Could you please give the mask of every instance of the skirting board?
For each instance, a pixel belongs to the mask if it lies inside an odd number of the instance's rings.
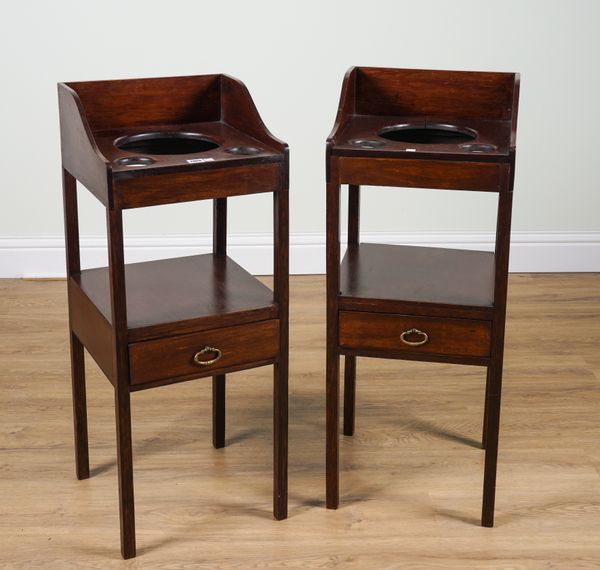
[[[512,236],[510,272],[600,272],[600,232],[513,232]],[[0,237],[0,278],[38,278],[65,277],[64,242],[62,237],[55,236],[41,237]],[[206,253],[211,250],[211,235],[181,235],[177,236],[131,236],[125,238],[126,262],[132,262]],[[361,242],[400,244],[482,250],[491,250],[494,236],[490,233],[386,233],[362,232]],[[228,254],[252,273],[259,275],[272,273],[272,236],[268,234],[236,234],[228,236]],[[290,241],[290,273],[295,274],[319,274],[325,272],[325,235],[320,233],[292,234]],[[81,243],[82,268],[107,265],[106,241],[100,236],[82,236]]]

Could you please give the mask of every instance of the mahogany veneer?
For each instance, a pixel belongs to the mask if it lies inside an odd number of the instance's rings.
[[[202,255],[129,264],[125,265],[128,340],[135,341],[161,336],[172,332],[175,322],[177,332],[200,330],[226,324],[236,324],[277,317],[277,307],[273,298],[273,292],[231,259],[225,256],[206,254]],[[79,287],[110,324],[111,320],[109,276],[108,268],[94,268],[72,275],[71,286]]]
[[[489,252],[425,247],[418,247],[363,243],[359,245],[349,245],[340,268],[340,300],[350,303],[354,300],[370,299],[382,301],[400,299],[407,302],[425,304],[481,307],[482,312],[493,307],[494,283],[494,254]]]
[[[482,446],[486,448],[482,516],[482,526],[493,526],[506,303],[519,81],[518,74],[367,68],[351,68],[344,79],[336,123],[327,141],[327,493],[327,508],[337,508],[339,501],[339,356],[345,355],[344,390],[344,435],[353,436],[355,426],[356,357],[371,357],[418,360],[478,365],[487,367],[486,397]],[[432,248],[359,243],[360,185],[415,187],[493,192],[499,194],[495,253]],[[340,265],[340,186],[348,184],[348,249]]]
[[[281,520],[287,516],[288,302],[288,146],[267,131],[244,84],[226,75],[201,76],[58,84],[59,97],[64,193],[71,354],[77,478],[89,478],[87,420],[83,348],[88,350],[115,388],[122,555],[125,559],[136,555],[135,538],[130,403],[131,392],[211,375],[213,392],[213,444],[216,449],[225,446],[225,378],[228,373],[252,367],[274,364],[274,517]],[[122,210],[202,199],[213,199],[213,254],[124,265]],[[274,201],[274,292],[226,256],[227,197],[271,191]],[[109,267],[81,270],[80,264],[76,180],[81,183],[106,206],[109,247]]]

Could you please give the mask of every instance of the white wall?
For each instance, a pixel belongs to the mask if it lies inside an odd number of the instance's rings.
[[[519,71],[522,76],[514,212],[515,250],[513,270],[600,270],[600,191],[594,154],[600,115],[600,1],[528,0],[372,1],[184,1],[128,0],[31,2],[22,0],[3,6],[3,29],[0,35],[2,134],[0,141],[2,164],[2,209],[0,213],[0,276],[60,274],[63,270],[60,166],[56,82],[226,72],[246,82],[269,129],[291,146],[291,201],[292,269],[297,272],[322,270],[324,255],[324,142],[334,120],[343,73],[352,65],[478,70]],[[363,193],[363,229],[371,239],[489,245],[494,221],[493,195],[372,188]],[[150,208],[125,214],[126,233],[133,238],[130,258],[165,256],[202,245],[210,231],[209,203]],[[264,273],[271,212],[268,196],[231,199],[231,233],[239,245],[234,255],[248,258],[253,270]],[[97,263],[98,236],[104,234],[104,214],[97,201],[81,196],[84,263]]]

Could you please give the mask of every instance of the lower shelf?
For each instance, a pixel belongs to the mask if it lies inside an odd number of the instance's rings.
[[[349,247],[340,268],[339,325],[339,344],[341,353],[346,355],[448,362],[479,365],[488,365],[492,347],[492,332],[495,268],[493,253],[465,250],[377,244],[361,244]]]
[[[127,344],[130,358],[129,382],[134,390],[205,376],[270,364],[278,356],[279,334],[278,306],[274,303],[273,292],[229,258],[210,254],[125,265],[127,323],[127,335],[123,342]],[[112,383],[116,385],[114,333],[111,322],[109,268],[97,268],[83,271],[68,280],[70,322],[73,331]],[[222,355],[214,364],[194,363],[194,355],[208,346],[219,349]]]
[[[125,265],[126,294],[128,334],[130,342],[172,334],[179,334],[205,328],[215,328],[275,318],[277,313],[272,291],[228,257],[208,254],[131,264]],[[110,324],[111,314],[109,275],[108,268],[96,268],[83,271],[73,277],[73,281]]]
[[[393,301],[482,308],[492,308],[494,298],[494,254],[489,252],[424,247],[378,244],[361,244],[356,246],[349,246],[340,268],[340,296],[350,301],[364,299],[379,301]]]

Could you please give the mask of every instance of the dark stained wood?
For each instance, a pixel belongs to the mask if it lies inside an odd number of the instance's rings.
[[[220,120],[220,75],[207,75],[205,76],[171,77],[80,82],[70,82],[65,84],[77,93],[83,105],[83,111],[93,131],[122,127],[127,128],[161,124],[169,124],[174,125],[194,122]]]
[[[511,136],[510,140],[512,173],[514,179],[514,151],[516,148],[517,126],[518,118],[518,112],[520,88],[520,75],[516,73],[513,94],[513,103],[511,119]],[[511,189],[512,187],[512,181],[511,183]]]
[[[115,409],[117,440],[117,457],[121,535],[121,552],[124,559],[133,558],[136,554],[135,522],[134,505],[132,444],[129,381],[129,365],[127,345],[127,306],[125,281],[122,210],[107,209],[107,223],[111,317],[115,367]]]
[[[487,429],[487,422],[488,410],[490,387],[491,382],[490,377],[490,368],[488,367],[486,371],[486,383],[484,401],[484,409],[482,435],[482,443],[481,445],[482,449],[486,449]]]
[[[274,136],[267,128],[260,116],[246,86],[236,78],[226,75],[221,75],[220,80],[222,101],[221,105],[222,121],[250,135],[262,143],[273,147],[282,152],[287,152],[287,144]]]
[[[340,346],[345,348],[388,349],[409,352],[463,356],[476,356],[485,357],[490,355],[491,323],[486,321],[462,319],[445,319],[434,317],[418,317],[410,315],[404,315],[347,311],[340,311],[339,334]],[[423,345],[414,347],[403,343],[400,337],[402,333],[414,329],[420,330],[428,335],[428,341]],[[405,336],[408,341],[422,341],[422,335],[415,334]]]
[[[73,408],[75,443],[75,451],[76,475],[79,480],[89,478],[90,474],[89,463],[88,433],[87,418],[87,407],[85,377],[84,347],[72,331],[70,337],[71,374],[72,378]]]
[[[226,418],[226,374],[212,376],[212,434],[213,447],[216,449],[223,448],[225,444]]]
[[[348,191],[348,237],[347,241],[349,245],[357,246],[359,244],[360,224],[360,187],[355,185],[350,185]]]
[[[427,188],[486,191],[495,192],[499,190],[500,171],[501,167],[495,163],[472,162],[463,163],[457,161],[406,159],[354,157],[340,157],[340,182],[347,184],[359,184],[381,186],[394,186],[418,188]]]
[[[344,368],[344,397],[343,434],[351,437],[354,433],[355,422],[356,360],[356,356],[346,356]],[[348,237],[347,241],[349,246],[358,246],[360,239],[360,186],[350,185],[348,189]]]
[[[494,303],[495,311],[493,326],[491,361],[489,369],[489,379],[486,386],[486,403],[485,458],[482,515],[482,526],[492,527],[494,523],[494,516],[498,447],[504,347],[509,258],[510,250],[510,236],[512,213],[513,183],[515,177],[508,172],[504,182],[507,191],[500,194],[498,208],[496,230],[496,282]]]
[[[72,330],[86,348],[88,352],[101,369],[112,384],[116,384],[114,353],[112,346],[113,336],[112,327],[110,323],[81,289],[73,277],[68,279],[68,290],[70,310],[70,325]]]
[[[342,297],[353,297],[365,299],[400,299],[405,302],[450,305],[492,307],[494,299],[494,253],[488,252],[439,248],[364,243],[359,246],[349,246],[341,266],[341,280],[340,293]]]
[[[114,191],[115,204],[122,208],[131,208],[151,206],[212,198],[218,198],[276,191],[280,177],[280,166],[276,164],[259,164],[255,166],[233,166],[228,168],[155,175],[151,177],[138,177],[117,181]]]
[[[355,110],[356,114],[371,115],[414,115],[418,116],[437,115],[469,119],[487,119],[506,120],[511,118],[515,77],[515,73],[505,73],[381,68],[362,68],[356,68],[356,99]]]
[[[227,198],[219,198],[213,200],[213,255],[218,256],[226,256],[227,236]]]
[[[350,436],[354,435],[355,423],[355,405],[356,383],[356,356],[345,355],[344,378],[344,405],[343,428],[343,435]]]
[[[219,322],[223,326],[272,318],[277,315],[277,308],[273,303],[273,292],[228,257],[209,254],[195,256],[160,260],[126,265],[127,312],[130,341],[207,328],[215,328]],[[111,318],[108,291],[108,272],[105,267],[82,271],[76,278],[85,294],[90,298],[109,322]]]
[[[489,73],[370,68],[351,68],[345,77],[334,128],[328,138],[328,146],[335,155],[376,158],[419,159],[497,163],[510,162],[510,151],[516,144],[516,118],[518,102],[519,75],[511,73]],[[491,145],[495,148],[474,152],[455,143],[435,144],[395,141],[381,137],[379,133],[385,127],[408,123],[429,124],[436,123],[468,128],[476,134],[471,143]],[[378,144],[375,148],[359,148],[351,142],[357,139],[377,140]],[[472,189],[490,190],[484,186]],[[404,185],[413,186],[407,180]],[[398,181],[389,185],[401,185]]]
[[[108,207],[115,205],[121,208],[135,207],[212,197],[201,193],[192,197],[194,184],[204,184],[194,173],[220,169],[225,166],[238,167],[282,162],[287,145],[269,133],[261,119],[245,86],[237,80],[226,75],[64,83],[58,84],[63,165]],[[121,136],[148,132],[173,131],[196,132],[214,141],[219,146],[209,152],[169,155],[151,155],[155,163],[139,168],[132,168],[116,163],[117,159],[139,154],[117,148],[113,142]],[[182,174],[171,191],[178,195],[171,200],[159,192],[169,192],[169,180],[158,179],[153,183],[132,184],[131,189],[137,191],[135,196],[120,196],[120,201],[114,202],[113,185],[119,186],[121,192],[133,180],[158,174]],[[237,155],[227,152],[233,146],[259,148],[257,155]],[[234,191],[231,186],[217,190],[223,196]],[[248,180],[241,185],[240,194],[249,193]],[[245,172],[240,178],[253,176]],[[225,180],[229,173],[221,173]]]
[[[288,277],[288,220],[289,148],[266,129],[245,86],[236,79],[221,75],[85,82],[58,85],[65,192],[65,214],[77,473],[80,478],[88,475],[83,349],[84,345],[114,385],[122,556],[127,559],[136,555],[135,534],[130,393],[205,376],[213,376],[213,442],[216,448],[225,444],[225,373],[274,364],[274,515],[278,520],[287,517]],[[203,199],[214,199],[214,254],[124,266],[122,213],[124,209]],[[261,192],[273,192],[275,201],[275,272],[273,293],[226,256],[226,197]],[[75,184],[76,177],[106,206],[109,244],[109,267],[80,271]],[[213,143],[174,154],[174,144],[167,145],[170,155],[148,145],[137,150],[124,148],[116,142],[120,137],[154,132],[167,133],[194,133]],[[193,355],[210,342],[224,348],[222,359],[210,366],[192,365]],[[123,164],[122,160],[149,153],[142,165]],[[253,147],[241,153],[232,152],[233,147]]]
[[[439,316],[451,318],[468,318],[490,320],[493,318],[494,308],[490,307],[459,305],[438,304],[426,302],[422,303],[418,303],[414,301],[406,301],[391,299],[377,299],[356,297],[340,296],[338,306],[339,310],[352,310],[373,312],[408,314],[427,316]]]
[[[467,356],[460,356],[448,354],[441,354],[412,352],[398,348],[391,348],[379,349],[367,347],[357,348],[350,348],[340,347],[339,351],[341,355],[348,356],[376,358],[406,360],[426,362],[432,362],[456,364],[476,366],[489,366],[491,361],[491,357]]]
[[[227,375],[235,372],[262,367],[269,365],[274,365],[276,361],[276,356],[265,360],[253,361],[237,365],[233,365],[221,370],[213,370],[203,374],[195,370],[194,373],[183,376],[174,377],[170,377],[159,380],[130,385],[130,392],[136,392],[183,382],[187,382],[193,380],[201,380],[212,376],[216,373],[218,376],[222,372]]]
[[[345,75],[342,84],[342,90],[340,96],[337,113],[334,125],[328,137],[326,142],[328,150],[333,147],[339,134],[346,126],[350,118],[355,112],[356,76],[356,68],[350,68]],[[326,176],[329,180],[329,160],[327,160],[326,169],[327,169]]]
[[[218,448],[225,445],[225,373],[274,364],[274,515],[278,520],[287,517],[288,334],[289,154],[287,144],[273,136],[264,125],[246,87],[239,80],[223,75],[202,76],[67,83],[58,85],[65,198],[65,232],[66,238],[77,475],[81,478],[89,476],[83,344],[114,385],[122,558],[132,558],[136,553],[132,461],[130,393],[205,376],[213,376],[213,445]],[[123,238],[123,209],[203,199],[214,199],[214,243],[213,254],[124,265]],[[274,292],[270,290],[227,257],[227,197],[272,191],[275,203],[275,259]],[[109,267],[80,271],[75,177],[107,207]],[[213,144],[182,148],[170,143],[160,149],[147,145],[135,149],[116,143],[119,137],[152,133],[194,133]],[[221,359],[206,366],[193,362],[194,354],[213,344],[223,351]],[[122,162],[139,154],[150,154],[141,165]],[[232,147],[250,147],[238,152]]]
[[[225,444],[226,418],[226,375],[222,374],[213,376],[212,383],[212,437],[213,445],[216,449],[223,448]],[[213,255],[218,256],[225,256],[227,247],[227,198],[213,199]]]
[[[115,408],[117,432],[117,457],[120,519],[121,543],[121,554],[125,560],[136,556],[135,516],[133,478],[132,445],[131,426],[130,393],[125,389],[115,389]]]
[[[356,357],[389,358],[487,366],[488,372],[484,418],[483,444],[486,449],[482,514],[482,526],[493,526],[510,229],[514,174],[519,78],[517,74],[366,68],[351,68],[344,80],[338,113],[326,146],[327,212],[327,412],[327,507],[336,508],[339,498],[338,417],[339,396],[338,355],[345,355],[344,433],[354,433]],[[373,185],[499,192],[496,253],[385,245],[359,244],[358,192],[352,189],[361,185]],[[438,144],[421,138],[415,143],[390,140],[380,136],[381,128],[402,123],[426,126],[436,123],[471,128],[472,143],[494,145],[477,154],[446,138]],[[350,184],[348,250],[340,269],[339,262],[339,184]],[[427,342],[418,347],[401,342],[400,334],[414,328],[428,333]],[[373,148],[364,148],[353,143],[354,139],[374,139]],[[414,342],[425,339],[424,334],[405,332],[405,340]]]
[[[278,336],[279,324],[277,319],[261,322],[217,329],[130,344],[129,348],[131,383],[136,384],[169,378],[215,376],[231,366],[274,358],[278,351]],[[195,354],[206,346],[216,348],[222,351],[222,357],[210,366],[198,366],[193,360]],[[212,359],[214,355],[210,354],[206,357]]]
[[[273,457],[274,463],[273,508],[274,516],[278,521],[287,518],[288,488],[288,374],[289,330],[289,189],[288,171],[289,157],[286,149],[285,162],[285,174],[282,178],[280,188],[273,196],[274,244],[274,275],[275,283],[274,298],[278,308],[279,321],[278,358],[274,367],[273,390],[273,438],[274,444]]]
[[[63,195],[64,215],[65,237],[66,267],[66,271],[68,277],[80,271],[79,223],[77,200],[77,184],[76,180],[64,167],[62,171],[63,179]]]
[[[511,125],[509,120],[497,121],[470,118],[467,125],[464,120],[445,116],[438,117],[434,116],[418,117],[411,116],[363,115],[351,115],[337,135],[333,153],[342,156],[368,156],[372,158],[391,158],[457,160],[473,162],[504,163],[509,161]],[[471,152],[468,147],[464,148],[454,141],[432,144],[394,140],[380,136],[381,129],[400,124],[441,124],[451,124],[459,127],[466,126],[476,134],[475,139],[466,142],[492,145],[496,148],[478,152]],[[377,140],[378,145],[373,148],[360,147],[351,142],[357,139]]]
[[[69,306],[69,331],[72,390],[76,474],[78,479],[85,479],[90,477],[89,462],[87,412],[84,347],[74,332],[74,320],[79,315]],[[65,221],[65,241],[67,277],[80,270],[80,259],[76,180],[63,167],[63,197]]]
[[[340,189],[337,159],[331,159],[328,171],[326,212],[327,228],[327,299],[326,398],[326,506],[330,509],[337,509],[339,502],[339,393],[340,389],[339,370],[338,333],[338,298],[340,290]]]
[[[101,153],[94,139],[79,97],[73,90],[64,84],[58,84],[58,90],[61,143],[62,168],[79,181],[106,206],[111,205],[112,199],[108,174],[108,161]]]
[[[95,139],[101,154],[109,161],[113,179],[120,182],[134,178],[146,178],[150,175],[199,172],[227,167],[278,163],[282,162],[282,152],[271,143],[267,144],[219,119],[219,121],[178,124],[175,131],[197,133],[216,144],[214,148],[200,150],[196,152],[180,154],[148,154],[155,162],[142,168],[133,168],[119,163],[117,159],[139,155],[140,152],[120,148],[114,143],[119,138],[147,132],[173,132],[173,125],[150,125],[146,127],[109,129],[96,132]],[[231,147],[248,147],[249,145],[258,151],[252,155],[230,153]]]

